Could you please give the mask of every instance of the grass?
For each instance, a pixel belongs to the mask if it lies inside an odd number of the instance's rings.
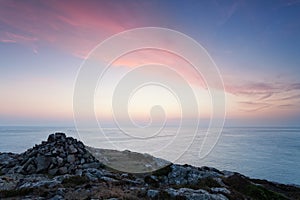
[[[272,191],[268,190],[261,186],[251,184],[253,185],[251,185],[246,186],[246,187],[242,192],[246,195],[253,198],[254,199],[266,200],[270,199],[277,200],[288,199],[283,196],[282,195]]]
[[[208,178],[204,178],[200,180],[199,180],[198,184],[192,184],[176,185],[171,186],[175,189],[184,188],[188,188],[196,190],[199,189],[203,189],[207,190],[213,187],[220,187],[220,185],[217,181],[210,177],[206,177]]]
[[[172,170],[171,166],[173,165],[171,164],[168,165],[153,172],[152,174],[156,176],[167,176]]]
[[[78,185],[82,185],[89,182],[89,179],[88,181],[87,177],[76,175],[78,176],[73,176],[65,179],[62,181],[62,185],[65,187],[73,187]]]
[[[208,178],[204,178],[199,181],[198,186],[202,189],[208,189],[214,187],[219,187],[221,186],[216,180],[211,177],[206,177]]]
[[[0,193],[0,197],[3,198],[13,197],[20,196],[24,196],[29,194],[33,192],[33,189],[31,188],[26,188],[22,189],[18,189],[6,190],[1,190]]]
[[[234,175],[232,176],[227,178],[223,180],[225,184],[229,185],[230,187],[240,194],[244,196],[249,197],[252,199],[266,200],[270,199],[275,200],[283,200],[287,199],[286,197],[280,194],[267,189],[264,187],[260,185],[256,185],[252,183],[249,179],[243,176],[239,175]]]

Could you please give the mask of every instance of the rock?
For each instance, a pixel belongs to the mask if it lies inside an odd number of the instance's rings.
[[[67,156],[67,161],[72,164],[73,163],[74,163],[76,158],[75,157],[73,154]]]
[[[6,176],[2,176],[0,179],[0,186],[1,190],[12,190],[12,189],[16,188],[17,184],[16,177]]]
[[[114,183],[118,182],[119,181],[115,179],[110,177],[103,176],[101,177],[100,178],[100,179],[107,182]]]
[[[53,176],[57,174],[58,170],[59,169],[56,168],[48,170],[48,174],[52,175]]]
[[[53,180],[41,180],[43,181],[33,182],[27,182],[20,186],[19,185],[19,189],[32,188],[42,188],[40,187],[52,188],[60,184],[60,182]]]
[[[151,199],[155,199],[158,198],[159,192],[158,190],[153,190],[151,189],[147,191],[147,197]]]
[[[84,169],[93,168],[98,168],[102,166],[101,163],[97,162],[93,162],[91,163],[87,163],[82,165],[83,170]]]
[[[35,160],[35,161],[37,167],[36,171],[37,173],[44,172],[46,171],[51,163],[51,158],[43,156],[38,156]]]
[[[55,135],[54,134],[50,134],[48,137],[47,141],[50,142],[55,142]]]
[[[90,173],[97,177],[98,178],[100,178],[105,175],[104,174],[102,171],[103,170],[100,170],[93,168],[89,168],[85,170],[84,169],[83,173]]]
[[[26,161],[23,165],[23,169],[24,167],[25,169],[31,164],[32,166],[31,162],[32,164],[34,162],[34,158],[31,158],[27,160]]]
[[[76,140],[70,137],[66,137],[65,133],[56,133],[48,136],[47,141],[44,141],[40,144],[33,147],[29,149],[25,152],[19,155],[18,154],[0,153],[0,165],[1,173],[7,174],[8,173],[21,173],[26,175],[29,174],[42,173],[54,175],[59,174],[67,174],[65,173],[75,174],[76,169],[99,168],[102,166],[85,148],[82,142]]]
[[[60,157],[57,157],[56,160],[57,160],[57,164],[60,166],[62,166],[64,159]]]
[[[158,188],[160,184],[159,185],[159,181],[156,176],[150,175],[152,176],[146,176],[144,179],[145,183],[146,183],[153,187]]]
[[[93,182],[97,181],[98,179],[96,176],[91,173],[87,172],[86,171],[85,175],[88,179],[89,180]]]
[[[63,200],[64,198],[64,197],[60,195],[56,195],[51,198],[49,199],[52,200]]]
[[[189,200],[200,200],[198,199],[205,200],[228,200],[224,195],[220,194],[211,194],[206,191],[202,189],[201,189],[196,190],[188,188],[183,188],[177,189],[169,188],[165,190],[172,198],[183,198]]]
[[[29,164],[31,165],[28,165],[26,169],[27,173],[31,174],[35,172],[36,171],[37,171],[34,165],[33,164]]]
[[[217,170],[213,168],[203,167],[199,168],[187,165],[179,165],[175,164],[171,166],[171,171],[168,173],[166,181],[168,181],[169,184],[174,185],[197,185],[202,179],[210,177],[213,178],[221,177],[223,174]]]
[[[60,167],[58,170],[59,174],[67,174],[68,172],[68,168],[66,167]]]
[[[59,133],[55,133],[55,139],[57,140],[61,140],[59,141],[64,142],[66,138],[66,135],[63,133],[57,132]]]
[[[220,187],[222,188],[211,188],[211,190],[214,194],[215,193],[230,194],[231,193],[228,189],[224,188]]]
[[[225,170],[222,171],[222,172],[226,178],[227,177],[234,175],[234,172],[229,171]]]
[[[73,145],[71,145],[68,147],[69,153],[70,153],[74,154],[75,152],[76,154],[77,150]]]

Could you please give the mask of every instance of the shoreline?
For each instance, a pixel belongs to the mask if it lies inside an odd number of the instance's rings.
[[[225,127],[218,143],[209,156],[204,159],[199,160],[197,154],[193,153],[200,150],[197,145],[192,146],[184,155],[181,160],[174,162],[178,164],[189,164],[195,166],[211,166],[221,170],[226,170],[239,172],[250,177],[260,178],[286,184],[296,184],[300,185],[300,175],[297,152],[297,146],[299,146],[299,134],[300,128],[295,131],[276,129],[254,129],[242,128],[228,129]],[[60,132],[64,132],[68,135],[78,139],[79,137],[75,129],[54,127],[52,128],[28,128],[12,127],[8,129],[2,128],[0,131],[1,138],[0,145],[0,151],[7,152],[21,153],[44,140],[48,137],[49,133]],[[88,143],[91,146],[102,148],[112,149],[111,145],[106,145],[101,138]],[[94,130],[91,136],[82,135],[85,142],[97,134]],[[133,144],[132,148],[126,144],[127,148],[139,152],[140,147]],[[168,160],[171,157],[167,154],[158,156]],[[117,130],[106,129],[107,133],[111,131],[120,135]],[[115,140],[117,146],[122,145],[120,140]],[[147,151],[151,152],[152,150],[146,147]],[[173,129],[166,129],[166,131],[173,131]],[[80,135],[86,133],[82,132]]]
[[[297,185],[287,185],[271,181],[250,178],[236,172],[224,171],[209,167],[196,167],[189,165],[183,165],[175,164],[144,154],[140,154],[135,152],[98,149],[98,155],[89,153],[93,148],[87,147],[81,142],[62,133],[50,134],[47,140],[37,145],[20,154],[8,153],[0,153],[0,198],[6,198],[13,197],[18,199],[29,198],[35,199],[40,198],[49,199],[74,199],[95,198],[97,199],[122,198],[136,199],[175,199],[181,197],[187,199],[193,199],[194,195],[199,198],[218,199],[243,199],[247,198],[258,199],[265,197],[277,199],[300,199],[300,187]],[[136,161],[144,161],[142,162],[137,162],[132,166],[138,166],[139,163],[144,165],[146,160],[148,165],[146,166],[147,172],[142,173],[122,172],[112,169],[110,166],[115,159],[121,166],[129,167],[127,161],[129,157]],[[71,196],[78,192],[83,195]],[[153,171],[153,166],[159,170]],[[162,164],[166,167],[161,168]]]

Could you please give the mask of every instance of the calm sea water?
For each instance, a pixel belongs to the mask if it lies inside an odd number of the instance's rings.
[[[169,160],[173,160],[183,153],[183,155],[175,161],[182,164],[186,163],[197,166],[211,166],[223,170],[236,171],[251,177],[270,180],[287,184],[295,184],[300,185],[300,128],[284,128],[272,127],[256,128],[252,127],[232,128],[224,128],[217,144],[207,156],[200,160],[199,154],[200,148],[203,143],[203,139],[201,129],[195,137],[189,133],[189,129],[184,130],[180,135],[176,135],[174,128],[168,128],[160,134],[150,138],[132,138],[131,136],[121,133],[118,129],[110,128],[104,129],[105,135],[99,133],[99,130],[83,130],[79,132],[74,128],[62,127],[12,127],[2,126],[0,129],[0,152],[11,152],[20,153],[46,139],[50,133],[59,132],[64,132],[68,135],[82,140],[86,144],[100,148],[129,149],[133,151],[146,152]],[[175,136],[179,136],[176,141],[173,140]]]

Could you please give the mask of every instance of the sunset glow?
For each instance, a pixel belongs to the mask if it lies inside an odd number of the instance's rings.
[[[151,27],[161,27],[179,31],[191,37],[203,46],[219,68],[224,83],[226,98],[227,125],[299,125],[300,115],[300,12],[300,2],[293,1],[255,2],[234,1],[225,3],[207,1],[205,6],[196,4],[184,5],[184,11],[176,12],[180,8],[175,1],[64,1],[19,1],[1,0],[0,5],[0,50],[1,54],[0,75],[0,125],[56,124],[73,125],[73,94],[74,84],[80,66],[93,48],[112,35],[132,28]],[[206,87],[205,78],[196,73],[187,61],[169,52],[147,49],[125,55],[114,61],[110,70],[110,75],[103,80],[108,87],[104,87],[106,98],[95,92],[95,112],[99,120],[111,120],[112,116],[111,103],[112,89],[122,73],[148,63],[170,66],[188,81],[196,95],[201,118],[210,118],[212,108],[209,93]],[[164,108],[167,118],[173,119],[180,118],[181,112],[175,97],[159,88],[152,86],[143,91],[137,91],[129,103],[128,112],[134,120],[147,120],[153,106],[160,105]],[[170,74],[156,74],[167,80],[176,82]],[[165,41],[166,48],[171,44]]]

